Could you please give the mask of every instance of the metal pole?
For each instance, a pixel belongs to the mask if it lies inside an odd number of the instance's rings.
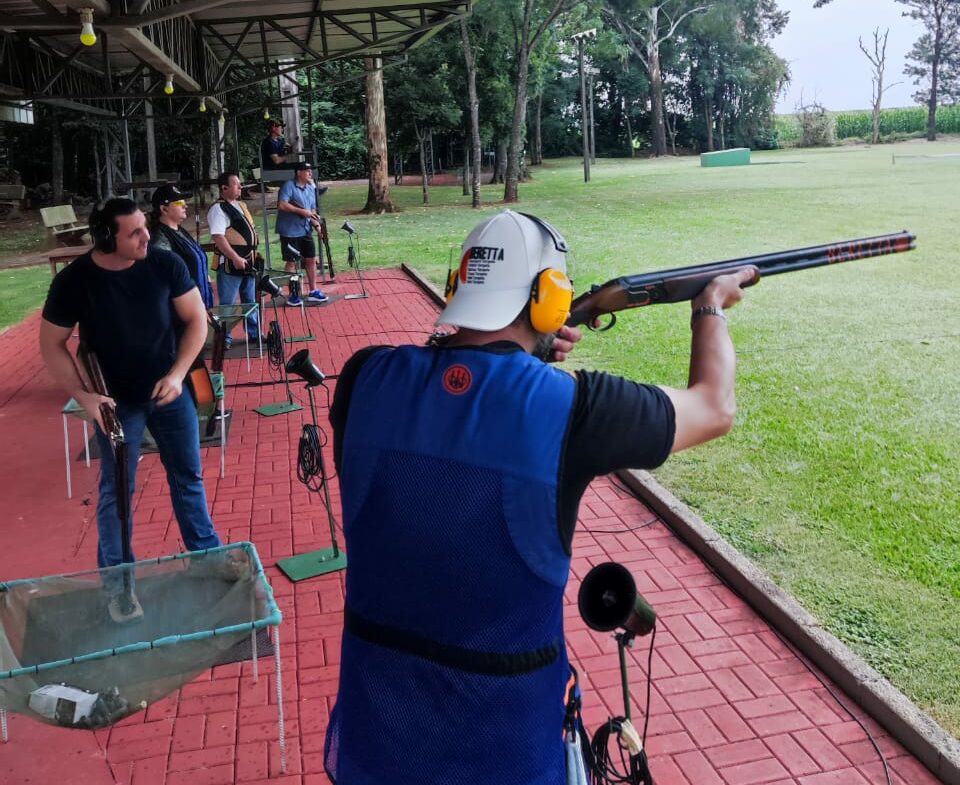
[[[588,123],[586,97],[586,84],[583,60],[584,58],[584,41],[582,37],[577,39],[578,47],[578,65],[580,84],[580,92],[582,127],[584,182],[590,182],[589,128]]]
[[[239,177],[240,176],[241,168],[240,149],[238,131],[238,123],[237,116],[233,115],[232,119],[233,133],[235,152],[236,171]]]
[[[103,129],[103,137],[105,153],[106,198],[114,197],[113,184],[113,168],[112,153],[109,132],[109,128],[105,126]]]
[[[595,162],[596,158],[595,133],[594,102],[594,69],[591,67],[589,77],[589,115],[590,137],[590,158],[591,162]]]

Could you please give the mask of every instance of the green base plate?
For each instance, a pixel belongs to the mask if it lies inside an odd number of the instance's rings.
[[[347,565],[347,555],[341,549],[336,557],[332,548],[327,548],[298,555],[278,561],[277,565],[291,581],[295,582],[344,569]]]
[[[269,417],[292,412],[302,410],[302,406],[298,404],[287,401],[283,401],[275,404],[269,404],[254,408],[254,411],[263,416]]]
[[[283,339],[286,343],[305,342],[314,341],[315,337],[311,334],[312,335],[300,336],[287,337]]]

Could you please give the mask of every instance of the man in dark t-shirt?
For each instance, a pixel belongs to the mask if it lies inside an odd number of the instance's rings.
[[[436,346],[371,347],[353,355],[340,373],[331,410],[335,460],[340,479],[348,568],[338,697],[327,731],[324,766],[336,785],[417,785],[442,779],[455,764],[460,785],[494,782],[564,785],[563,696],[570,673],[563,636],[563,601],[579,500],[592,478],[622,468],[655,468],[675,452],[725,434],[733,424],[735,356],[722,309],[736,304],[755,270],[717,277],[693,301],[690,377],[686,390],[642,385],[607,373],[561,371],[539,358],[564,359],[580,338],[579,330],[565,326],[573,291],[566,276],[566,243],[552,226],[534,217],[506,210],[479,224],[464,242],[461,262],[448,287],[453,295],[437,322],[461,328]]]
[[[283,136],[283,122],[273,119],[267,123],[267,136],[262,140],[260,151],[262,164],[264,169],[274,169],[283,167],[287,161],[287,157],[291,151]]]
[[[148,247],[149,236],[143,214],[130,199],[114,198],[90,216],[90,227],[95,249],[74,261],[53,279],[43,310],[40,331],[40,348],[47,367],[54,379],[79,403],[94,422],[102,459],[97,514],[99,538],[97,563],[100,569],[133,560],[133,553],[122,554],[113,451],[105,432],[100,407],[105,403],[116,409],[128,447],[128,499],[132,496],[144,429],[149,426],[167,473],[173,506],[185,547],[192,552],[221,545],[208,512],[199,453],[199,431],[195,403],[183,387],[184,380],[207,335],[207,318],[200,294],[183,261],[171,252]],[[82,379],[67,345],[77,324],[83,339],[98,359],[110,397],[97,394],[87,380]],[[135,597],[133,610],[119,601],[119,585],[115,579],[105,580],[110,616],[121,623],[143,615]],[[132,517],[127,524],[132,535]]]

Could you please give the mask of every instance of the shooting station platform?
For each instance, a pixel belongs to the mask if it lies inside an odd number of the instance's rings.
[[[281,777],[271,658],[262,659],[260,682],[252,683],[249,662],[215,666],[171,695],[111,727],[93,732],[47,726],[18,715],[9,715],[9,742],[0,744],[0,783],[21,784],[146,785],[321,785],[328,782],[322,766],[324,734],[337,686],[344,595],[343,571],[292,584],[275,565],[278,559],[329,546],[329,533],[320,495],[308,492],[295,478],[297,444],[307,408],[279,417],[259,417],[252,409],[282,395],[283,386],[230,386],[227,404],[233,412],[225,476],[220,478],[218,451],[203,449],[204,475],[214,520],[224,540],[254,542],[283,615],[283,677],[288,769]],[[623,713],[616,645],[611,635],[588,631],[576,609],[579,582],[593,564],[613,559],[626,565],[659,615],[653,666],[652,704],[647,747],[654,780],[665,785],[877,785],[886,782],[880,761],[863,728],[825,687],[831,681],[799,655],[679,537],[617,477],[596,480],[584,495],[574,547],[573,573],[567,591],[567,641],[583,680],[585,722],[591,733],[609,717]],[[91,568],[95,562],[97,466],[74,460],[74,499],[67,499],[64,483],[61,412],[64,396],[44,369],[37,347],[38,312],[0,335],[0,403],[5,447],[0,456],[5,493],[0,542],[3,581]],[[304,312],[316,341],[306,344],[316,365],[329,376],[337,374],[351,353],[370,344],[422,343],[430,333],[439,306],[403,269],[381,269],[364,274],[369,299],[341,300]],[[159,457],[146,455],[140,465],[134,502],[134,546],[140,559],[176,553],[181,546]],[[948,763],[926,762],[946,773],[939,779],[839,690],[832,687],[878,741],[895,785],[932,785],[957,781]],[[646,709],[647,636],[628,653],[635,722]],[[240,358],[227,360],[226,374],[233,384],[269,380],[268,360],[254,360],[251,372]],[[318,388],[319,421],[327,431],[327,397]],[[350,272],[329,288],[331,295],[351,290]],[[301,317],[297,308],[279,314],[284,328]],[[331,489],[339,518],[339,490],[334,479]],[[293,383],[294,394],[305,400],[302,385]],[[326,459],[332,467],[332,445],[326,443]]]

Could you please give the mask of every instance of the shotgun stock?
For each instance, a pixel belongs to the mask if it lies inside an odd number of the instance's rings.
[[[591,290],[574,299],[566,325],[592,325],[597,318],[609,315],[612,319],[598,331],[610,329],[616,322],[615,313],[626,309],[664,303],[674,303],[693,299],[717,276],[748,267],[755,267],[759,274],[748,286],[764,277],[877,256],[905,252],[915,249],[916,235],[904,231],[885,235],[734,259],[615,278],[602,285],[594,285]]]

